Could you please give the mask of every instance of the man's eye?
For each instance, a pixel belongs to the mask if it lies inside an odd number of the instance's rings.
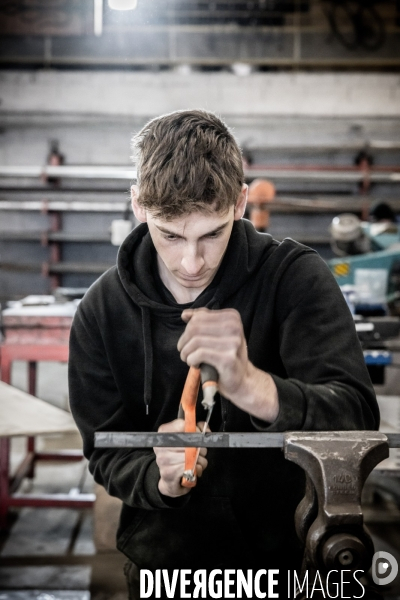
[[[177,239],[177,236],[176,235],[168,234],[163,237],[167,240],[172,241],[173,241]]]
[[[221,233],[222,232],[213,232],[209,234],[208,233],[207,237],[212,239],[215,238],[219,237]]]

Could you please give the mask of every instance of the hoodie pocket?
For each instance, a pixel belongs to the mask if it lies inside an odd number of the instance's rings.
[[[199,498],[193,497],[189,503],[180,509],[168,509],[149,511],[139,510],[127,528],[119,537],[116,547],[140,568],[156,569],[161,568],[216,568],[225,565],[241,565],[245,559],[246,550],[241,531],[233,511],[229,498],[223,497],[215,497]]]
[[[143,509],[137,509],[133,515],[127,528],[121,533],[118,531],[117,543],[117,547],[120,551],[124,552],[124,548],[136,531],[140,526],[142,522],[146,517],[146,513],[150,512]]]

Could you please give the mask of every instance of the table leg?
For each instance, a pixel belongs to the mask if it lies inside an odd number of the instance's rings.
[[[37,365],[36,361],[29,361],[28,364],[28,391],[31,395],[36,396],[36,381]]]
[[[1,367],[1,380],[7,384],[11,384],[11,361],[4,351],[3,350],[2,352],[0,347]]]
[[[0,530],[6,528],[7,522],[7,516],[9,505],[9,465],[10,443],[9,438],[0,438]]]
[[[37,367],[36,361],[28,361],[28,391],[31,395],[36,396]],[[33,453],[33,459],[31,462],[31,466],[29,470],[26,475],[29,479],[33,479],[35,474],[35,456],[34,458],[35,450],[35,437],[28,437],[27,442],[27,453]]]

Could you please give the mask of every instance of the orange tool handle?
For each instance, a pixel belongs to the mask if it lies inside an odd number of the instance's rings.
[[[184,412],[185,424],[185,432],[196,432],[196,406],[200,383],[200,369],[195,367],[190,367],[181,397],[181,405]],[[185,448],[185,471],[193,471],[195,474],[195,468],[197,460],[197,448]],[[184,476],[181,483],[182,487],[194,487],[196,484],[196,478],[194,481],[190,481]]]

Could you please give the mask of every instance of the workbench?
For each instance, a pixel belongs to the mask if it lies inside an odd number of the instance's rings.
[[[0,381],[0,529],[6,526],[7,515],[9,507],[49,507],[72,508],[85,508],[92,507],[95,499],[95,494],[78,494],[74,495],[64,494],[18,494],[17,491],[22,481],[30,471],[33,461],[46,459],[51,460],[71,460],[71,452],[43,453],[28,452],[12,477],[10,473],[10,442],[12,437],[19,436],[34,436],[58,433],[69,433],[78,431],[71,415],[67,412]],[[82,454],[79,450],[72,457],[76,460],[82,460]]]
[[[53,296],[30,296],[20,301],[11,303],[11,307],[2,311],[2,325],[4,332],[4,339],[1,346],[1,380],[11,384],[11,370],[12,362],[16,360],[28,361],[29,372],[28,391],[34,396],[36,391],[36,364],[40,361],[53,361],[68,362],[68,352],[69,334],[74,314],[77,306],[76,302],[56,303]]]
[[[76,427],[70,414],[36,398],[36,379],[37,363],[41,361],[67,362],[69,335],[73,317],[77,306],[76,302],[57,303],[53,296],[31,296],[21,301],[12,303],[2,314],[4,338],[0,348],[1,382],[0,400],[0,528],[5,526],[7,510],[10,506],[59,507],[79,508],[93,506],[94,495],[79,495],[72,497],[65,495],[27,496],[17,495],[16,492],[24,477],[34,478],[35,463],[39,460],[55,460],[80,461],[83,457],[82,452],[72,450],[54,453],[40,453],[35,450],[35,436],[40,434],[63,432],[67,426],[69,431],[76,431]],[[27,453],[15,476],[10,478],[9,466],[10,440],[11,436],[27,436]],[[17,360],[26,361],[28,366],[28,394],[10,387],[12,363]]]

